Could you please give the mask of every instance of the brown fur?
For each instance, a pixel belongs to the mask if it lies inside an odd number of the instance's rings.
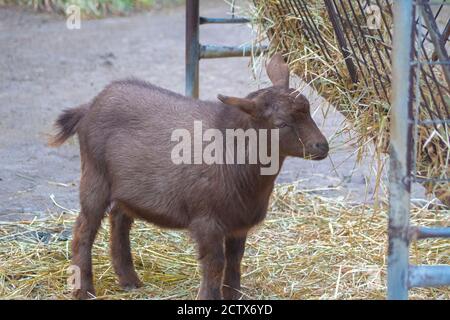
[[[227,128],[280,128],[280,166],[288,155],[322,160],[328,153],[328,144],[310,116],[308,100],[287,87],[288,69],[277,54],[267,68],[270,78],[276,86],[254,92],[244,98],[219,96],[223,102],[207,102],[191,99],[136,79],[112,82],[89,104],[65,111],[56,122],[60,130],[51,144],[60,145],[73,134],[78,133],[82,166],[80,189],[81,210],[73,232],[72,253],[73,264],[79,266],[81,271],[81,287],[73,293],[78,298],[85,298],[94,293],[92,274],[91,249],[95,236],[107,209],[112,206],[109,216],[111,223],[111,252],[113,265],[122,287],[131,288],[139,287],[141,283],[134,269],[130,250],[129,233],[134,218],[139,218],[166,228],[184,228],[189,230],[197,244],[203,274],[199,295],[201,299],[240,298],[240,267],[247,231],[264,219],[277,174],[266,176],[260,174],[261,164],[220,165],[192,164],[175,165],[171,160],[171,151],[175,143],[170,141],[172,130],[182,127],[192,132],[194,120],[202,120],[204,129],[215,128],[223,131]]]

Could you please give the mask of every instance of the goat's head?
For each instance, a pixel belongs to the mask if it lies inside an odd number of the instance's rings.
[[[261,123],[263,127],[268,129],[279,128],[280,148],[280,154],[286,156],[294,156],[309,159],[320,160],[325,158],[328,154],[329,149],[328,142],[315,123],[311,116],[309,102],[306,97],[298,93],[295,89],[289,88],[289,69],[281,54],[275,54],[272,58],[267,66],[267,73],[273,85],[273,86],[250,93],[247,97],[241,98],[218,95],[218,99],[228,105],[236,107],[248,114],[257,121]]]

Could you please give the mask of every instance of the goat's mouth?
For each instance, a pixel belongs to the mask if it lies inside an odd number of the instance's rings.
[[[322,160],[328,157],[329,153],[329,151],[328,147],[316,148],[310,148],[306,147],[308,148],[303,148],[301,157],[307,160],[315,160],[317,161]]]
[[[299,156],[301,157],[308,160],[322,160],[328,157],[329,151],[329,145],[327,141],[323,141],[312,143],[304,144],[302,140],[296,132],[299,143],[300,141],[302,152],[303,150],[303,155]]]
[[[312,153],[305,152],[301,157],[305,159],[306,160],[313,160],[317,161],[322,160],[328,157],[328,153],[320,153],[310,152]]]
[[[322,154],[317,154],[311,155],[313,156],[309,159],[314,160],[322,160],[328,157],[328,153],[324,153]]]
[[[305,149],[301,149],[300,152],[293,154],[291,154],[291,156],[298,157],[307,160],[312,160],[317,161],[322,160],[328,157],[329,153],[327,152],[321,152],[313,151]]]

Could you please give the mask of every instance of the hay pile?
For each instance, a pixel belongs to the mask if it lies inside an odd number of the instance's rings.
[[[268,34],[272,52],[281,51],[287,54],[291,70],[302,78],[345,115],[352,127],[358,133],[359,157],[372,141],[379,159],[382,153],[386,153],[389,142],[389,98],[391,94],[390,76],[391,72],[390,54],[392,45],[392,11],[388,1],[372,1],[366,3],[377,4],[383,14],[379,30],[371,30],[367,28],[365,1],[357,0],[338,2],[337,13],[343,22],[341,26],[345,36],[350,55],[357,70],[358,82],[352,82],[323,0],[300,1],[286,0],[255,0],[254,22],[259,31],[261,41]],[[420,177],[450,178],[450,129],[448,124],[417,126],[417,157],[416,175]],[[450,118],[450,91],[439,65],[423,66],[420,84],[413,90],[420,93],[422,104],[418,110],[418,119],[422,120]],[[450,205],[450,184],[445,182],[438,184],[426,184],[427,191],[433,192],[445,203]],[[434,46],[425,41],[424,48],[420,48],[420,60],[429,60],[434,52]],[[319,33],[324,42],[315,41]],[[350,43],[355,49],[355,54],[351,49]],[[425,72],[431,77],[424,77]],[[358,28],[357,20],[362,27]]]
[[[330,199],[297,190],[293,185],[280,185],[274,192],[267,220],[250,236],[243,264],[243,291],[247,299],[385,299],[387,214],[383,208],[376,211],[370,206],[352,205],[342,199]],[[69,299],[70,295],[66,283],[70,252],[70,231],[76,215],[68,213],[60,213],[41,221],[0,224],[0,297],[7,299]],[[144,222],[137,222],[132,232],[132,245],[137,271],[146,286],[136,291],[126,293],[119,288],[108,255],[108,227],[105,223],[95,243],[93,251],[93,261],[98,299],[190,299],[195,298],[199,283],[199,273],[194,246],[185,233],[161,230]],[[414,243],[411,248],[411,262],[417,264],[450,264],[450,245],[449,241],[433,239]],[[412,221],[422,225],[435,225],[438,220],[444,225],[450,222],[449,211],[414,208],[412,212]],[[433,289],[411,289],[411,299],[450,299],[450,288]]]

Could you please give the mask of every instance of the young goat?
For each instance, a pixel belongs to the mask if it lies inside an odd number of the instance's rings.
[[[72,263],[80,268],[81,284],[74,292],[75,298],[87,298],[95,293],[93,283],[91,251],[96,234],[106,211],[110,208],[109,216],[111,228],[111,253],[113,266],[123,288],[132,289],[142,285],[134,269],[130,247],[129,234],[134,218],[142,219],[162,227],[188,229],[197,244],[202,271],[202,279],[198,298],[203,299],[235,299],[240,297],[240,267],[248,231],[264,219],[278,170],[272,175],[261,175],[262,164],[176,164],[170,159],[174,143],[170,138],[175,129],[183,128],[192,133],[193,121],[201,121],[205,129],[214,128],[223,132],[227,129],[279,129],[279,165],[289,156],[320,160],[328,155],[328,143],[311,117],[308,99],[289,88],[289,69],[280,54],[276,54],[267,65],[267,73],[274,86],[251,93],[245,98],[218,96],[220,102],[206,102],[185,97],[139,80],[114,81],[89,103],[63,112],[56,123],[60,131],[53,139],[52,145],[59,146],[77,132],[79,138],[81,161],[80,199],[81,211],[73,230]]]

